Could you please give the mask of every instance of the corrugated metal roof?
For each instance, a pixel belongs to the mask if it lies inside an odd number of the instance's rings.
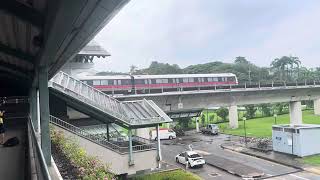
[[[78,54],[79,55],[88,55],[100,57],[101,55],[101,57],[110,56],[110,53],[108,52],[96,42],[93,40],[89,42]]]

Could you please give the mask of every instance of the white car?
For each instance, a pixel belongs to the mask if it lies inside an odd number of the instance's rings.
[[[160,127],[159,132],[160,139],[174,139],[176,138],[176,134],[172,129],[166,128],[161,128]],[[157,140],[157,137],[156,130],[152,130],[151,132],[150,130],[150,138],[153,140]]]
[[[189,163],[188,164],[188,166],[192,168],[193,167],[199,166],[202,167],[205,163],[205,162],[204,158],[197,153],[198,152],[192,151],[186,151],[179,154],[175,157],[176,162],[183,164]]]

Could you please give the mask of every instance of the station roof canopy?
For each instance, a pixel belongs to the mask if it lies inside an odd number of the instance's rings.
[[[108,52],[96,42],[93,40],[89,42],[78,54],[79,55],[88,55],[100,57],[110,56],[112,55]]]
[[[1,87],[14,87],[16,90],[19,85],[27,90],[35,82],[36,78],[34,78],[37,67],[47,66],[50,78],[69,60],[77,54],[114,16],[129,0],[101,0],[97,1],[77,0],[57,0],[53,1],[43,0],[2,0],[0,7],[0,79]],[[104,52],[105,56],[110,55],[105,50]],[[89,51],[84,49],[88,53]]]

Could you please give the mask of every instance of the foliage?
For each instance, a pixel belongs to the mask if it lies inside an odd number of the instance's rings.
[[[267,117],[272,115],[272,106],[269,104],[260,104],[259,107],[261,110],[263,114],[263,116],[267,116]]]
[[[212,123],[213,122],[215,118],[215,114],[211,114],[209,117],[209,121]]]
[[[228,109],[224,107],[220,107],[220,108],[216,110],[217,117],[218,116],[220,117],[224,120],[222,121],[226,121],[228,114]]]
[[[303,158],[303,162],[307,164],[318,166],[320,166],[320,155],[315,155],[311,156],[308,156]]]
[[[160,74],[179,74],[183,73],[182,69],[176,64],[171,65],[167,63],[160,63],[156,61],[153,61],[148,68],[140,70],[137,70],[133,73],[136,74],[151,74],[155,75]]]
[[[247,136],[252,137],[271,137],[272,135],[272,124],[273,126],[275,122],[273,116],[269,117],[257,118],[251,119],[246,121],[246,126]],[[228,127],[228,123],[221,123],[220,125],[219,123],[220,130],[227,134],[239,135],[244,136],[244,128],[243,123],[239,123],[239,128],[235,129],[231,129]],[[303,111],[303,122],[306,124],[320,124],[320,116],[314,115],[314,112],[311,110],[305,110],[307,111]],[[290,121],[289,114],[285,114],[277,116],[277,124],[288,124]]]
[[[205,121],[206,119],[204,114],[202,112],[201,119],[201,123],[203,127],[205,125]]]
[[[187,171],[186,171],[179,169],[177,170],[170,171],[155,173],[146,175],[142,175],[131,178],[129,179],[132,180],[183,180],[181,179],[190,180],[201,180],[201,178]]]
[[[179,126],[183,129],[189,128],[188,127],[189,123],[191,122],[192,118],[188,118],[190,117],[186,118],[181,118],[177,119],[178,123]]]
[[[273,108],[275,111],[275,113],[279,114],[283,114],[286,113],[285,109],[288,109],[288,103],[276,103]]]
[[[101,71],[103,72],[99,72],[94,75],[100,76],[115,75],[127,75],[127,73],[118,72],[108,71]]]
[[[52,143],[56,145],[56,146],[68,159],[73,165],[73,166],[78,167],[79,178],[86,180],[97,180],[114,179],[114,175],[108,171],[108,166],[104,165],[95,157],[87,155],[84,149],[79,147],[79,146],[74,140],[68,139],[64,136],[63,132],[54,130],[52,127],[50,130]]]
[[[257,108],[256,109],[255,105],[247,105],[245,106],[246,112],[246,117],[247,119],[251,119],[255,117],[255,112],[256,114]]]

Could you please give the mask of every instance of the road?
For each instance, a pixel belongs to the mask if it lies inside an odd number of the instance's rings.
[[[177,165],[182,168],[185,167],[176,163],[174,158],[177,154],[181,152],[189,149],[189,145],[192,144],[193,150],[200,151],[198,152],[205,156],[210,156],[210,154],[223,157],[227,160],[231,160],[237,163],[242,164],[253,167],[263,172],[268,179],[281,180],[291,180],[295,179],[300,180],[320,180],[320,176],[311,173],[305,172],[301,172],[297,169],[279,164],[261,159],[239,153],[231,151],[221,149],[219,145],[225,142],[228,136],[222,134],[218,136],[207,136],[200,134],[192,132],[188,132],[186,136],[183,137],[179,140],[162,140],[162,152],[163,160],[171,164]],[[207,164],[203,168],[189,169],[188,170],[198,175],[204,179],[226,180],[234,180],[241,179],[240,177],[230,174],[217,168]]]

